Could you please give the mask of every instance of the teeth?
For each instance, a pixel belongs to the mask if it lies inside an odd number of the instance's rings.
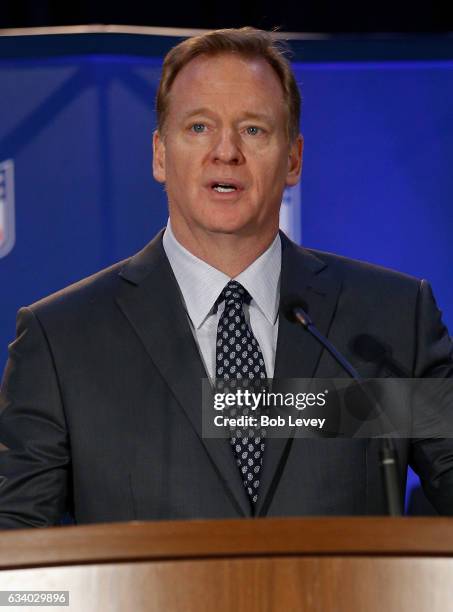
[[[227,193],[235,191],[236,189],[235,187],[226,185],[215,185],[214,188],[215,191],[222,193]]]

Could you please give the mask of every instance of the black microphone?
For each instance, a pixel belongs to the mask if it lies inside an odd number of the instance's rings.
[[[294,323],[298,321],[305,326],[312,323],[312,322],[307,312],[308,309],[306,303],[295,295],[292,295],[281,298],[280,309],[281,313],[290,321]]]
[[[305,302],[296,296],[289,296],[281,300],[281,312],[289,321],[300,325],[318,341],[329,353],[335,360],[358,384],[367,397],[378,407],[382,415],[382,410],[374,398],[370,398],[369,392],[363,384],[363,379],[352,365],[316,327],[307,312],[307,306]],[[392,516],[401,516],[403,512],[397,464],[396,453],[391,439],[385,437],[381,439],[380,461],[386,494],[388,514]],[[365,335],[365,348],[374,356],[378,347],[382,351],[382,347],[368,341]],[[361,341],[358,348],[363,347],[363,336]]]

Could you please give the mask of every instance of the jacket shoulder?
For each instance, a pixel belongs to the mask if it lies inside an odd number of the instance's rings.
[[[164,256],[162,241],[163,229],[139,252],[58,291],[30,305],[29,309],[38,314],[50,311],[72,309],[78,306],[82,308],[95,304],[104,304],[111,301],[125,282],[135,284],[139,283],[162,263]]]
[[[86,307],[87,305],[104,302],[112,298],[121,281],[120,274],[121,270],[126,266],[130,258],[128,258],[112,265],[76,282],[29,305],[28,308],[33,311],[35,315],[40,316],[55,311]]]
[[[382,284],[396,286],[410,290],[418,289],[422,279],[416,277],[393,269],[372,263],[314,249],[305,249],[309,254],[321,261],[333,272],[341,276],[346,283],[354,281],[361,283],[374,284],[378,286]]]

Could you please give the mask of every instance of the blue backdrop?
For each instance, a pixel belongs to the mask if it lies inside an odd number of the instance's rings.
[[[6,359],[7,343],[14,338],[16,309],[139,250],[167,220],[165,193],[151,176],[151,135],[156,122],[153,107],[163,51],[175,40],[162,40],[160,49],[130,40],[105,53],[84,45],[68,50],[63,42],[38,42],[42,47],[30,49],[30,36],[0,50],[0,202],[8,200],[9,227],[3,218],[3,231],[10,231],[15,201],[15,244],[0,260],[0,370]],[[452,248],[450,235],[453,229],[453,62],[449,59],[408,59],[390,58],[356,61],[362,55],[359,41],[349,59],[335,62],[335,48],[329,43],[327,55],[308,53],[309,60],[293,62],[303,97],[302,130],[306,139],[301,194],[301,234],[303,244],[392,267],[431,280],[446,322],[453,328]],[[1,169],[8,166],[8,193],[2,195]]]

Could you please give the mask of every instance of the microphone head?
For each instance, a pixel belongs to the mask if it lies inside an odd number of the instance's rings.
[[[281,298],[280,303],[280,313],[288,320],[293,323],[301,323],[304,325],[309,325],[312,323],[310,318],[307,313],[308,308],[306,302],[297,295],[288,295]],[[298,311],[301,316],[305,319],[306,323],[303,323],[297,315]]]

